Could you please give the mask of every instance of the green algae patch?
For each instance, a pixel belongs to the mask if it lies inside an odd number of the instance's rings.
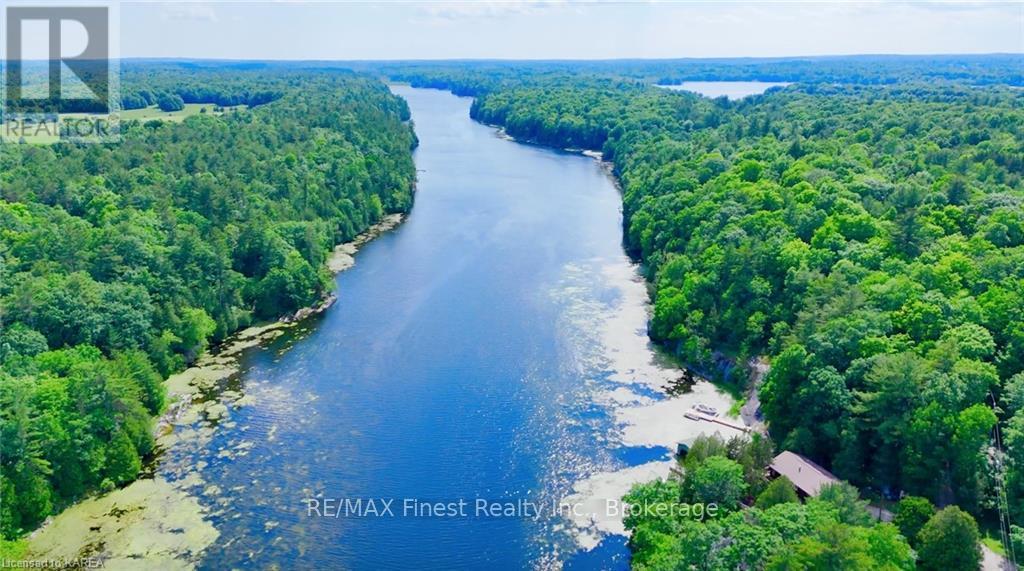
[[[264,325],[249,327],[235,334],[221,349],[216,356],[209,356],[200,360],[199,364],[215,365],[220,364],[234,364],[234,359],[244,350],[255,347],[272,340],[284,334],[284,330],[290,327],[294,324],[283,320]]]
[[[143,479],[106,495],[85,500],[65,510],[30,537],[18,543],[6,542],[0,551],[9,560],[69,560],[90,558],[102,561],[104,569],[193,569],[199,564],[205,551],[218,540],[219,532],[206,517],[224,514],[230,500],[220,496],[222,489],[201,477],[207,462],[184,464],[174,461],[159,461],[159,472],[170,478]],[[169,403],[154,429],[159,454],[172,448],[195,450],[209,446],[217,427],[235,428],[232,412],[257,402],[237,381],[242,370],[241,357],[246,350],[267,345],[284,335],[306,317],[327,310],[336,298],[331,294],[317,304],[276,321],[246,328],[233,334],[211,353],[202,356],[184,371],[170,376],[164,381]],[[391,215],[352,241],[337,248],[338,258],[327,265],[334,274],[352,266],[355,252],[369,240],[396,227],[402,220],[401,215]],[[248,455],[257,446],[253,440],[236,440],[217,450],[217,458],[230,459]],[[213,502],[217,511],[209,512],[192,494],[200,494]],[[275,441],[278,426],[274,424],[266,440]],[[272,521],[265,523],[265,532],[274,529],[280,523]]]
[[[194,569],[204,551],[217,540],[219,533],[204,517],[205,511],[198,501],[161,478],[136,481],[127,487],[97,498],[89,499],[67,509],[29,538],[26,559],[51,559],[89,557],[100,558],[104,563],[104,569],[138,569],[142,562],[150,569]]]
[[[235,334],[225,342],[217,353],[203,356],[191,367],[166,379],[164,385],[172,403],[161,417],[156,432],[158,443],[166,448],[185,439],[180,429],[194,424],[202,420],[215,422],[226,419],[228,411],[227,406],[232,404],[236,408],[252,403],[252,399],[246,400],[242,392],[223,388],[230,379],[240,372],[239,357],[244,350],[270,342],[283,334],[295,324],[280,321],[247,328]],[[210,395],[218,391],[222,393],[210,401]],[[226,403],[217,402],[224,399]]]
[[[186,395],[192,396],[203,390],[207,390],[214,387],[219,382],[226,379],[238,371],[237,365],[224,363],[209,363],[195,366],[168,378],[165,383],[169,394],[177,396]]]
[[[25,559],[28,546],[26,539],[10,540],[12,541],[0,539],[0,560],[15,561],[20,561]]]

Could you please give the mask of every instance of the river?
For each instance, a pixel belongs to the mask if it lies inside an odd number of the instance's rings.
[[[421,144],[414,154],[419,176],[415,208],[402,225],[363,246],[353,267],[337,276],[338,303],[264,346],[246,350],[226,389],[249,404],[179,421],[153,473],[199,501],[218,535],[197,560],[200,568],[419,569],[626,568],[629,558],[619,519],[602,512],[605,500],[617,500],[630,484],[669,473],[671,448],[713,425],[682,419],[682,412],[698,401],[728,410],[733,400],[705,381],[670,399],[663,390],[678,379],[681,371],[661,362],[646,338],[648,301],[645,284],[623,251],[619,192],[607,170],[594,158],[517,143],[468,118],[471,100],[440,91],[397,86],[393,89],[408,100]],[[405,510],[406,502],[467,502],[466,512],[420,517]],[[349,518],[325,499],[376,501],[376,512]],[[480,514],[477,501],[536,504],[512,514]],[[594,509],[571,518],[550,508],[561,501]]]

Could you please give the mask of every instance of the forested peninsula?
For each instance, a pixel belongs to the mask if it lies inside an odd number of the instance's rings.
[[[125,108],[203,103],[203,110],[183,120],[128,120],[122,125],[123,143],[108,145],[0,145],[0,412],[3,416],[0,535],[15,540],[73,502],[134,480],[154,447],[154,420],[168,404],[162,382],[241,327],[282,316],[319,301],[332,284],[324,262],[333,247],[354,237],[390,213],[406,212],[412,205],[415,170],[410,153],[415,144],[406,104],[377,80],[340,70],[318,72],[127,62],[123,82]],[[241,106],[227,114],[222,107]]]

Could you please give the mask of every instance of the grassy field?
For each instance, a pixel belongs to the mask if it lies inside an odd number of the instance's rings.
[[[204,112],[214,115],[220,115],[247,110],[247,105],[226,107],[221,111],[214,112],[214,104],[186,104],[184,109],[174,112],[164,112],[155,106],[145,108],[122,111],[119,118],[122,122],[131,120],[148,121],[154,120],[179,122],[190,116],[200,115]],[[56,124],[46,121],[39,121],[28,123],[12,121],[2,125],[3,131],[0,139],[11,141],[23,141],[30,144],[52,144],[60,140],[57,134],[59,129]],[[82,135],[88,137],[90,132],[87,126],[96,121],[105,122],[106,116],[86,113],[68,113],[59,115],[59,122],[65,125],[71,120],[77,125],[82,125]],[[28,128],[16,127],[28,124]]]
[[[997,533],[990,530],[987,530],[981,540],[982,543],[997,554],[1003,557],[1007,556],[1006,550],[998,537]]]
[[[121,121],[138,120],[143,121],[154,120],[181,121],[188,117],[201,114],[204,108],[208,114],[220,115],[247,109],[247,105],[242,105],[230,107],[225,107],[223,112],[214,112],[214,104],[203,103],[205,104],[186,104],[183,110],[172,112],[161,111],[156,105],[140,109],[125,110],[120,113]],[[61,114],[61,118],[76,119],[89,119],[92,115],[84,113]]]
[[[201,114],[203,108],[207,113],[220,115],[224,113],[218,112],[214,113],[214,104],[185,104],[184,110],[173,112],[165,112],[154,106],[141,109],[137,109],[122,111],[121,116],[122,121],[135,120],[140,120],[145,121],[153,119],[175,121],[180,121],[190,116]],[[229,113],[241,110],[245,110],[247,106],[241,105],[232,107],[225,107],[224,112]]]

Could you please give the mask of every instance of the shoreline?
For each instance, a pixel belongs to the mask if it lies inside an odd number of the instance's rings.
[[[668,359],[673,367],[688,370],[700,379],[731,391],[733,390],[728,381],[728,369],[739,368],[747,373],[750,386],[741,390],[736,396],[746,398],[754,397],[755,403],[759,403],[755,385],[759,385],[770,368],[766,356],[760,355],[752,358],[746,363],[736,362],[735,357],[718,354],[722,359],[716,358],[716,362],[725,362],[725,367],[718,366],[718,374],[713,370],[698,368],[680,361],[674,356],[667,353],[663,345],[652,340],[653,346],[657,348],[660,357]],[[623,191],[621,182],[614,172],[615,164],[611,161],[605,160],[602,152],[589,149],[561,147],[517,137],[508,133],[504,125],[488,123],[471,117],[472,121],[494,129],[499,138],[519,144],[544,148],[566,153],[585,156],[596,160],[601,168],[610,179],[621,196]],[[763,433],[767,431],[767,424],[759,416],[759,404],[748,408],[742,416],[743,423],[752,430]],[[623,249],[632,262],[642,268],[646,265],[643,260],[634,257],[630,252],[623,235]],[[649,303],[653,306],[654,283],[641,276],[648,290]],[[624,207],[620,202],[620,214]],[[725,373],[724,379],[720,374]]]
[[[230,366],[244,350],[261,345],[283,335],[286,330],[315,315],[323,313],[338,300],[334,290],[327,290],[317,303],[280,317],[277,321],[250,326],[235,332],[194,362],[190,367],[165,379],[164,384],[167,389],[167,396],[173,404],[159,417],[155,435],[158,441],[166,429],[171,427],[180,416],[183,408],[187,408],[197,391],[188,389],[189,385],[202,389],[210,388],[203,380],[203,372]],[[354,256],[363,245],[400,225],[406,214],[389,214],[350,241],[336,245],[328,255],[325,264],[333,277],[355,266]],[[192,380],[186,375],[193,370]],[[181,401],[173,401],[177,396]]]
[[[725,414],[753,432],[765,432],[765,425],[758,415],[757,388],[744,392],[745,401],[730,393],[727,386],[712,380],[712,375],[684,364],[663,352],[664,348],[643,333],[645,349],[631,351],[635,355],[649,353],[650,361],[640,368],[644,374],[640,375],[635,363],[613,366],[619,374],[612,376],[621,386],[604,394],[602,401],[594,401],[606,406],[621,434],[621,445],[633,447],[663,447],[673,452],[679,442],[692,442],[697,435],[716,434],[727,438],[741,433],[735,429],[682,419],[685,412],[698,401],[742,404],[740,415]],[[677,463],[671,453],[665,457],[592,474],[575,481],[562,501],[585,506],[583,513],[569,518],[566,526],[578,548],[588,552],[594,550],[607,538],[613,536],[629,537],[621,515],[610,515],[602,508],[606,499],[624,496],[633,485],[670,476]],[[621,199],[622,185],[614,171],[614,162],[606,161],[601,151],[560,147],[518,138],[508,133],[503,126],[472,120],[494,129],[499,139],[587,157],[595,160],[618,191]],[[636,279],[643,283],[643,300],[632,298],[633,310],[640,303],[647,320],[653,308],[652,284],[636,270],[643,262],[632,258],[623,243],[623,252],[632,263]],[[613,334],[613,330],[628,331],[637,329],[624,323],[611,324],[617,319],[629,320],[614,310],[605,326],[605,350],[621,345],[622,339]],[[696,383],[683,394],[671,394],[666,390],[672,381],[669,377],[689,370]],[[753,360],[745,366],[760,377],[768,370],[766,364]],[[644,396],[633,390],[644,384],[661,395],[656,398]],[[622,371],[629,371],[623,378],[616,378]],[[650,382],[663,376],[662,382]]]
[[[503,125],[488,123],[471,117],[472,121],[494,129],[499,138],[520,144],[545,148],[554,150],[566,153],[585,156],[596,160],[601,163],[603,167],[611,168],[615,165],[612,162],[604,160],[602,152],[590,149],[565,147],[560,147],[536,141],[531,139],[519,138],[509,133]],[[617,178],[613,177],[617,186],[619,186],[619,182]]]
[[[183,371],[170,376],[163,381],[170,404],[158,418],[154,433],[160,450],[161,438],[167,435],[187,411],[196,395],[237,372],[237,359],[244,350],[261,345],[283,335],[286,330],[313,316],[323,313],[338,300],[334,290],[327,290],[316,304],[299,309],[272,322],[249,326],[230,335]],[[406,214],[389,214],[350,241],[336,245],[326,258],[325,265],[334,277],[355,265],[355,255],[361,247],[375,238],[396,228],[405,218]]]
[[[191,569],[197,567],[203,553],[218,539],[219,533],[208,520],[211,510],[201,504],[191,490],[207,487],[200,475],[201,466],[190,466],[176,473],[173,482],[146,469],[158,465],[166,450],[176,445],[207,446],[219,426],[234,427],[229,411],[254,403],[253,397],[224,387],[229,380],[240,372],[240,357],[245,350],[264,345],[310,317],[323,313],[337,301],[334,289],[325,292],[317,303],[270,322],[251,326],[235,332],[183,370],[163,380],[169,403],[163,413],[154,418],[155,451],[135,480],[113,491],[87,496],[48,518],[36,529],[22,538],[26,546],[24,560],[96,558],[111,568],[129,567],[141,559],[160,561],[162,568]],[[407,214],[389,214],[350,241],[337,245],[328,255],[325,265],[334,276],[354,266],[356,253],[365,244],[400,225]]]

